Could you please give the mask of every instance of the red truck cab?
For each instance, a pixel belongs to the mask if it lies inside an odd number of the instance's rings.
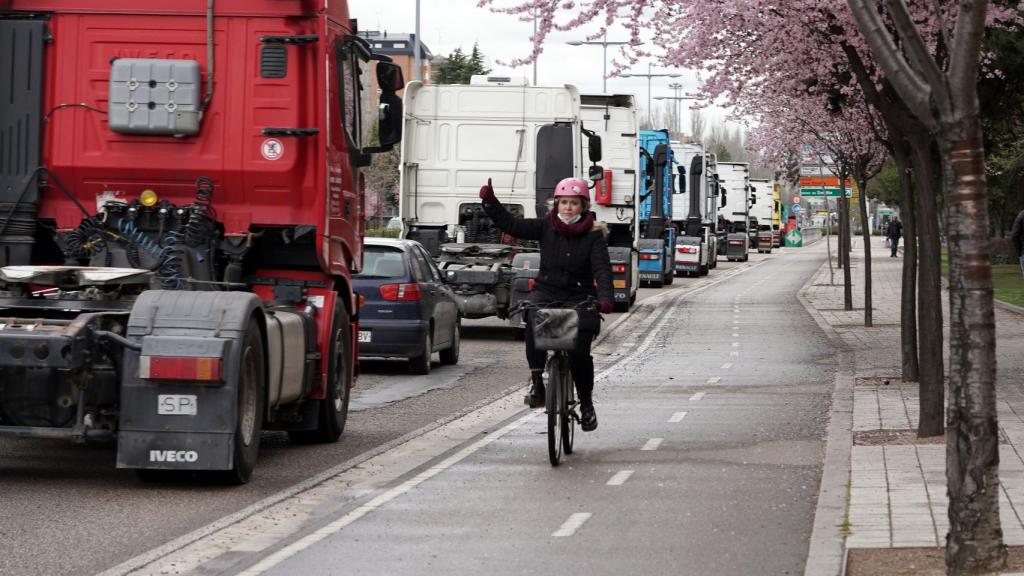
[[[400,140],[402,71],[359,37],[344,0],[183,0],[170,7],[124,0],[9,0],[0,11],[0,43],[13,49],[0,56],[1,77],[16,79],[0,91],[0,308],[11,319],[0,330],[0,436],[117,437],[119,467],[224,470],[243,483],[251,474],[262,428],[286,429],[298,441],[336,441],[345,424],[349,390],[356,376],[358,305],[349,278],[362,264],[363,209],[361,168]],[[379,110],[366,110],[364,85],[374,63],[381,92]],[[48,330],[34,332],[17,318],[37,318]],[[3,350],[35,350],[38,354],[4,355]]]

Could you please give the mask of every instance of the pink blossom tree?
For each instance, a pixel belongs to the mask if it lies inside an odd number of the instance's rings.
[[[903,210],[921,212],[922,280],[937,278],[938,238],[930,155],[936,145],[940,153],[946,198],[950,261],[951,365],[947,468],[950,501],[947,564],[951,573],[983,573],[1006,563],[998,512],[998,450],[995,402],[995,344],[983,150],[975,85],[985,25],[1012,15],[1012,10],[977,0],[890,0],[880,3],[863,0],[790,0],[784,3],[732,0],[593,0],[586,6],[563,0],[530,0],[495,8],[495,0],[480,0],[480,4],[514,15],[530,11],[541,21],[529,61],[538,55],[550,30],[571,30],[592,22],[598,37],[615,21],[625,26],[638,41],[646,29],[652,32],[654,50],[626,49],[627,60],[653,55],[664,64],[697,69],[704,74],[703,90],[710,97],[722,97],[742,116],[765,118],[762,95],[774,91],[782,99],[808,92],[838,102],[858,93],[882,114],[896,161],[914,167],[917,195]],[[922,366],[939,366],[938,398],[941,411],[941,338],[922,350]],[[942,316],[936,300],[927,302],[928,334],[941,337]],[[922,386],[922,434],[926,414]],[[934,393],[928,406],[930,415],[936,410]]]

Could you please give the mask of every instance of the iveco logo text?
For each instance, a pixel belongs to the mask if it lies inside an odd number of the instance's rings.
[[[189,450],[151,450],[149,453],[149,460],[152,462],[185,462],[192,463],[198,461],[198,452]]]

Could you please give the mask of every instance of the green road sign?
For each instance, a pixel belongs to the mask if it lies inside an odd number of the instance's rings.
[[[810,188],[804,187],[800,187],[800,196],[805,197],[827,197],[838,198],[840,194],[840,189],[837,187],[827,187],[823,188],[819,187],[814,187]],[[852,188],[846,188],[846,198],[852,198]]]

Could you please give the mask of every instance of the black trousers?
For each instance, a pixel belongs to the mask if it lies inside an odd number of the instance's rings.
[[[589,332],[581,331],[577,337],[576,348],[569,353],[570,363],[570,368],[581,405],[591,405],[594,382],[594,366],[590,348],[595,334]],[[536,349],[532,329],[533,316],[532,311],[527,311],[527,327],[525,331],[526,355],[530,370],[544,370],[548,352]]]

